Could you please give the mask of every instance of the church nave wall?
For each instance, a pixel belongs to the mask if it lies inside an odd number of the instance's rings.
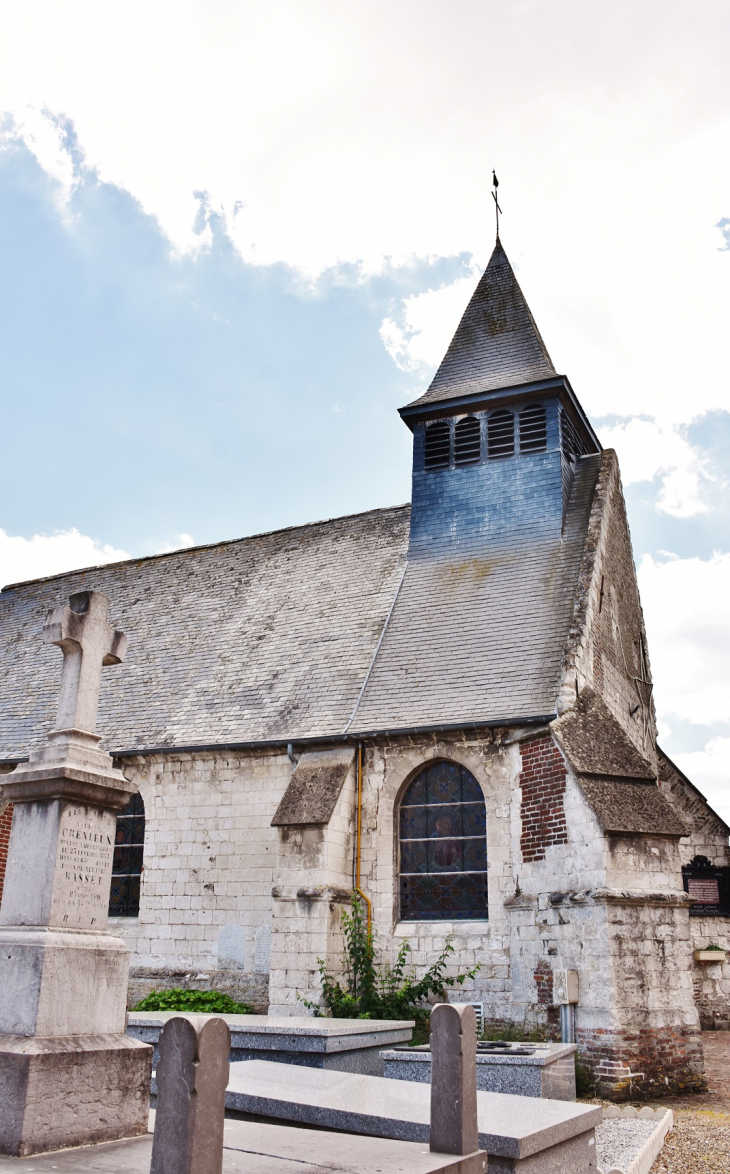
[[[160,755],[123,760],[124,774],[138,785],[145,803],[146,819],[144,865],[139,917],[113,919],[114,930],[126,941],[132,951],[130,1001],[136,1001],[151,989],[174,986],[216,987],[264,1011],[268,1002],[268,983],[272,890],[277,861],[277,832],[269,824],[292,772],[286,753],[218,753]]]

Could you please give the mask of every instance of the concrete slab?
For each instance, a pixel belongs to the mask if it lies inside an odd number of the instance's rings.
[[[430,1087],[420,1083],[314,1069],[294,1068],[264,1061],[232,1063],[225,1109],[274,1121],[292,1121],[321,1128],[428,1143],[430,1123]],[[479,1145],[489,1153],[491,1170],[493,1156],[520,1162],[549,1149],[589,1134],[586,1145],[593,1141],[593,1131],[601,1119],[600,1107],[479,1091],[477,1098]]]
[[[285,1063],[383,1076],[383,1066],[379,1051],[410,1040],[414,1023],[410,1021],[393,1021],[329,1019],[306,1016],[295,1017],[252,1015],[226,1015],[219,1017],[225,1020],[231,1032],[231,1062],[260,1059]],[[154,1064],[158,1060],[157,1045],[164,1022],[180,1012],[130,1012],[127,1030],[129,1036],[155,1046]]]
[[[469,1168],[469,1159],[458,1159],[450,1155],[432,1154],[424,1144],[301,1129],[296,1127],[226,1120],[224,1135],[223,1174],[335,1174],[475,1174]],[[54,1171],[58,1174],[149,1174],[152,1143],[151,1133],[146,1138],[44,1154],[25,1159],[0,1158],[0,1174],[49,1174]]]

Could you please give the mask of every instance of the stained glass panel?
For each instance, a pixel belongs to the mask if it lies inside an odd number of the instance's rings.
[[[486,814],[482,792],[474,776],[459,764],[440,762],[425,768],[413,781],[404,795],[400,812],[400,899],[402,920],[448,920],[485,919],[488,915],[487,890]]]
[[[140,893],[143,864],[145,820],[143,799],[136,793],[117,817],[109,907],[109,916],[137,916],[139,912]]]

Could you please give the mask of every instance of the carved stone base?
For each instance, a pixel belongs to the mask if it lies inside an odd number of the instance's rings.
[[[20,1157],[47,1151],[139,1136],[147,1132],[153,1047],[122,1035],[92,1035],[47,1038],[0,1035],[0,1153]]]

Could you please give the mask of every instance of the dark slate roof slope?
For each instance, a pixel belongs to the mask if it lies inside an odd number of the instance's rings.
[[[551,378],[557,374],[501,243],[497,240],[493,253],[462,318],[445,356],[428,390],[410,406],[432,403]]]
[[[53,724],[62,658],[58,648],[40,643],[44,614],[75,591],[96,588],[110,597],[112,621],[129,635],[130,645],[124,665],[104,669],[98,724],[105,748],[118,750],[164,746],[298,738],[339,733],[350,719],[402,573],[408,545],[410,508],[401,506],[142,560],[132,560],[19,585],[0,593],[0,760],[26,756]]]
[[[557,539],[521,541],[517,533],[512,543],[492,544],[473,555],[411,560],[351,728],[354,733],[425,725],[491,722],[553,715],[590,511],[601,459],[599,455],[583,458],[578,467],[562,533]]]

